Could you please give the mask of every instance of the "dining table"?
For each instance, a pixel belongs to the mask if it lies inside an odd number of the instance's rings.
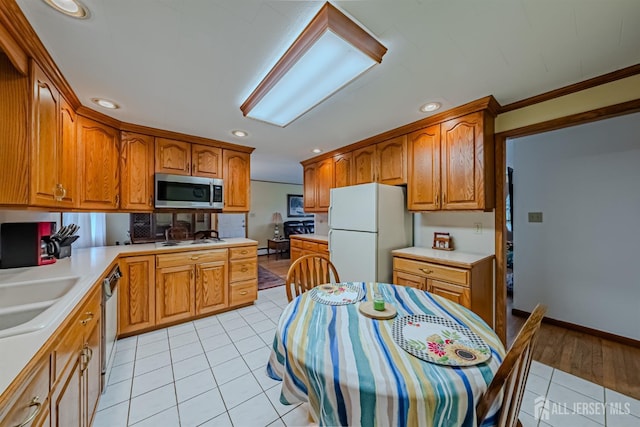
[[[466,308],[452,301],[415,288],[383,283],[349,282],[341,284],[361,291],[362,300],[339,305],[324,303],[313,297],[313,290],[305,292],[293,299],[282,312],[276,329],[270,356],[266,369],[270,377],[281,382],[280,402],[286,405],[308,402],[309,417],[321,426],[476,426],[476,404],[495,374],[505,355],[505,349],[496,333],[477,315]],[[415,315],[433,316],[469,329],[486,344],[488,360],[472,366],[451,366],[424,360],[404,350],[394,338],[394,322]],[[369,317],[360,312],[359,305],[373,300],[374,293],[397,312],[396,318],[384,320]],[[500,407],[497,403],[483,423],[482,427],[495,425]]]

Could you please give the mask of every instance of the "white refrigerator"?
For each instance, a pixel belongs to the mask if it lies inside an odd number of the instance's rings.
[[[330,189],[330,205],[328,217],[329,225],[329,248],[331,261],[335,266],[341,281],[392,282],[392,259],[391,250],[413,246],[413,225],[412,216],[406,209],[405,189],[400,187],[372,183],[366,184]]]

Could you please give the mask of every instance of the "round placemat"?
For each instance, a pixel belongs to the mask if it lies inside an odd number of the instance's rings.
[[[332,305],[340,305],[353,304],[361,300],[364,296],[365,292],[362,286],[345,283],[339,283],[337,284],[328,284],[320,285],[310,290],[310,297],[315,301],[323,304]]]
[[[486,362],[491,356],[491,350],[478,335],[468,328],[442,317],[429,315],[412,315],[398,318],[394,321],[393,330],[393,337],[397,344],[407,352],[426,361],[439,364],[453,366],[470,366]]]

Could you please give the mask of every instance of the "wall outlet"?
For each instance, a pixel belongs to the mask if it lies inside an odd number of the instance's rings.
[[[476,222],[478,223],[474,223],[474,226],[475,234],[482,234],[482,223]]]
[[[543,213],[541,212],[529,212],[528,215],[528,222],[531,223],[542,223],[543,221]]]

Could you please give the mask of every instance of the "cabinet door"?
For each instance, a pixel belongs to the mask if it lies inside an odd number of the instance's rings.
[[[316,198],[318,211],[327,212],[330,205],[330,190],[334,185],[333,159],[327,159],[319,162],[317,169],[317,189]]]
[[[77,134],[76,130],[77,122],[77,116],[71,106],[61,96],[60,101],[61,108],[60,111],[60,141],[58,167],[58,180],[61,188],[57,188],[60,206],[69,207],[75,207],[78,202],[77,186],[78,178],[77,155]]]
[[[154,190],[154,139],[150,136],[126,132],[121,132],[120,166],[121,177],[120,186],[120,192],[121,196],[120,205],[121,209],[141,211],[152,211],[154,207],[154,202],[153,198]]]
[[[292,263],[303,255],[303,250],[299,248],[291,247],[290,248],[290,262]]]
[[[81,168],[80,185],[81,191],[79,208],[94,208],[100,210],[113,210],[119,207],[119,134],[115,129],[92,120],[81,116],[78,121],[78,140]]]
[[[193,264],[181,266],[161,268],[156,270],[156,325],[187,319],[195,315],[194,268]]]
[[[160,138],[156,138],[155,165],[155,172],[160,173],[183,175],[191,175],[191,144],[186,142]]]
[[[394,270],[393,275],[393,283],[399,285],[413,287],[425,291],[427,290],[427,278],[407,273],[400,271]]]
[[[227,261],[215,261],[217,262],[201,263],[196,265],[196,315],[210,313],[224,308],[228,306],[227,283]]]
[[[101,373],[102,369],[101,362],[101,323],[103,319],[99,318],[93,329],[88,336],[84,347],[85,355],[85,363],[83,373],[83,396],[85,399],[86,405],[84,409],[84,426],[91,426],[101,392]]]
[[[223,150],[224,203],[224,212],[246,212],[250,210],[250,154],[231,150]]]
[[[389,185],[398,185],[407,183],[407,163],[406,159],[407,151],[407,139],[406,134],[398,137],[376,144],[377,174],[377,182]]]
[[[155,326],[155,255],[122,258],[120,262],[120,267],[122,274],[122,278],[118,286],[119,322],[119,334],[124,334]]]
[[[222,178],[222,149],[198,144],[192,144],[192,175],[197,176],[211,178]]]
[[[452,284],[436,280],[430,279],[429,278],[428,283],[429,292],[440,296],[457,303],[467,308],[471,309],[470,288]]]
[[[53,414],[52,427],[83,427],[82,412],[82,405],[84,401],[81,394],[82,388],[82,373],[81,371],[84,367],[84,357],[81,358],[80,349],[78,349],[77,357],[73,361],[71,369],[68,375],[64,378],[63,382],[59,383],[53,396],[51,403],[52,407],[50,412]]]
[[[374,144],[360,149],[353,152],[353,168],[352,185],[368,183],[376,181],[376,165],[375,161],[376,153],[376,148]]]
[[[316,179],[317,165],[314,163],[304,167],[303,184],[303,194],[304,210],[307,212],[313,212],[316,208],[317,201],[316,192]]]
[[[440,174],[440,125],[434,125],[434,126],[416,131],[408,135],[408,187],[407,191],[408,201],[408,209],[418,211],[435,210],[439,209]]]
[[[334,156],[333,160],[334,164],[334,174],[335,178],[334,187],[335,188],[343,187],[351,185],[352,165],[352,153],[348,153]]]
[[[59,102],[59,92],[40,68],[34,62],[33,71],[32,129],[31,148],[31,204],[41,206],[57,206],[56,193],[58,184],[59,136],[58,128],[60,107]]]
[[[442,209],[484,209],[484,202],[484,146],[482,113],[478,112],[462,117],[450,120],[441,124],[442,138]]]

